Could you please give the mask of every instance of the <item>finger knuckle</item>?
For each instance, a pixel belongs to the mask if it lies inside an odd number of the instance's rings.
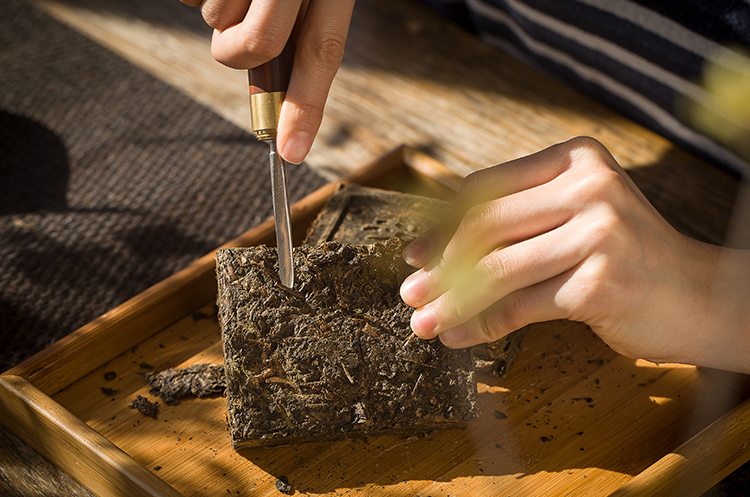
[[[280,55],[284,48],[286,41],[283,35],[278,34],[275,30],[267,29],[257,31],[250,31],[244,34],[246,50],[261,60],[270,60]]]
[[[460,192],[468,192],[470,193],[477,190],[478,188],[484,180],[484,176],[481,171],[473,171],[464,178],[460,188]]]
[[[528,324],[528,306],[526,301],[515,293],[507,296],[490,309],[477,315],[475,319],[475,326],[476,332],[482,343],[489,343],[501,339],[514,331],[519,329]]]
[[[490,280],[496,285],[508,280],[512,276],[514,264],[514,258],[507,250],[496,250],[491,256],[486,258],[482,264],[484,269],[487,273]]]
[[[610,155],[605,146],[600,142],[594,138],[587,136],[579,136],[565,142],[569,154],[585,157],[602,158]]]
[[[600,192],[609,196],[614,195],[620,197],[629,191],[629,185],[623,176],[616,171],[611,169],[603,169],[596,174],[595,177]]]
[[[494,341],[525,325],[526,321],[528,306],[526,300],[522,298],[516,293],[511,293],[504,298],[501,304],[501,311],[494,321],[494,329],[491,334]]]
[[[486,237],[491,230],[494,222],[498,215],[498,210],[494,203],[485,203],[473,207],[468,210],[455,232],[448,247],[447,246],[445,255],[447,259],[462,258],[465,254],[465,249],[474,247]],[[452,254],[455,250],[456,254]]]
[[[469,228],[478,233],[487,233],[487,231],[491,229],[496,220],[503,217],[500,204],[496,202],[488,202],[475,206],[470,209],[468,219],[470,224]]]
[[[619,215],[617,211],[611,208],[600,209],[598,218],[591,223],[589,237],[598,247],[606,247],[607,242],[611,240],[616,242],[620,242],[626,229],[626,221]]]
[[[337,68],[343,59],[345,47],[345,42],[340,37],[330,34],[323,34],[312,39],[302,47],[305,56],[319,67],[327,69]]]
[[[219,9],[212,3],[206,3],[201,8],[201,14],[204,20],[211,28],[218,29],[223,29],[224,27],[221,22],[221,13]]]
[[[567,296],[561,304],[566,310],[572,319],[582,321],[587,318],[598,317],[606,307],[605,303],[609,300],[612,292],[612,286],[608,277],[609,269],[609,262],[607,257],[599,257],[594,260],[589,260],[585,266],[580,269],[575,279],[576,283],[566,294]]]
[[[474,171],[467,175],[462,181],[454,203],[460,207],[460,208],[467,209],[471,206],[476,204],[478,200],[477,197],[481,195],[483,185],[485,185],[487,181],[487,170],[480,170],[478,171]]]
[[[434,311],[437,322],[437,327],[440,329],[447,329],[453,327],[461,322],[462,310],[458,300],[461,300],[453,297],[448,294],[445,294],[434,303]]]
[[[242,17],[238,17],[237,13],[227,8],[218,2],[207,2],[203,3],[199,0],[190,0],[194,3],[200,5],[201,14],[205,22],[212,28],[219,32],[222,32],[235,25],[241,23]]]
[[[490,318],[486,313],[482,313],[476,317],[476,329],[478,333],[480,343],[489,343],[499,339],[506,334],[501,320],[496,317]]]
[[[605,205],[614,207],[628,202],[628,198],[631,192],[628,184],[624,177],[615,170],[608,168],[599,168],[590,172],[581,178],[571,190],[570,194],[575,198],[583,202],[587,205]]]
[[[580,136],[560,144],[560,153],[564,155],[566,162],[572,167],[590,170],[607,169],[617,169],[619,166],[609,151],[602,143],[595,139],[587,136]]]
[[[282,112],[289,110],[290,114],[288,114],[292,119],[297,129],[305,130],[313,134],[317,132],[324,110],[324,102],[295,100],[293,104],[284,108]]]

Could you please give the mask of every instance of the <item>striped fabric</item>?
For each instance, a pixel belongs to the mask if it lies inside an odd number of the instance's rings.
[[[484,41],[505,51],[542,71],[562,79],[588,95],[603,101],[627,116],[689,149],[738,174],[750,174],[748,162],[691,126],[681,111],[687,105],[711,106],[710,97],[699,82],[706,60],[731,60],[737,56],[726,47],[743,47],[750,50],[750,0],[420,0],[441,12],[452,17],[480,35]],[[746,96],[750,100],[750,86]]]

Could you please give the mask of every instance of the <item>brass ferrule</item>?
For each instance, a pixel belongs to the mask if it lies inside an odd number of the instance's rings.
[[[267,141],[275,139],[278,125],[281,107],[285,96],[285,92],[263,92],[250,94],[250,104],[252,128],[258,140]]]

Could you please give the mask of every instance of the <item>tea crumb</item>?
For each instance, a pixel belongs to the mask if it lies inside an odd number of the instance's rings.
[[[281,476],[276,480],[275,485],[278,491],[285,494],[290,495],[293,493],[293,488],[291,484],[289,484],[287,477]]]
[[[150,394],[160,396],[166,405],[178,405],[181,398],[189,396],[201,397],[223,393],[226,387],[225,369],[223,365],[203,364],[199,364],[180,369],[169,369],[155,373],[138,373],[145,377],[151,387]]]
[[[208,313],[201,311],[195,311],[192,315],[193,322],[194,321],[198,321],[202,320],[211,319],[215,317],[217,315],[214,313]]]
[[[136,409],[145,416],[151,417],[156,420],[158,412],[158,402],[151,402],[146,398],[140,395],[138,395],[130,404],[129,408]]]

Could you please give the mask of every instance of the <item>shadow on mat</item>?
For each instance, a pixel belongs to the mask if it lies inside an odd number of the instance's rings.
[[[69,179],[69,161],[67,151],[62,141],[55,133],[38,123],[25,117],[0,110],[0,215],[47,211],[67,211],[66,191]]]

